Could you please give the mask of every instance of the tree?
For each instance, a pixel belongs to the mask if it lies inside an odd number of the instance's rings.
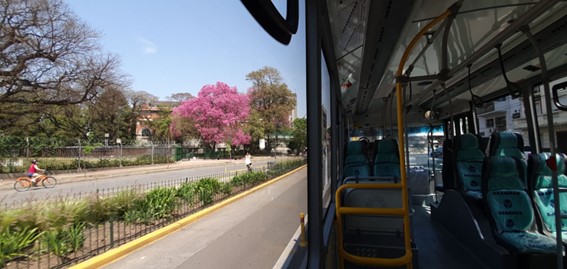
[[[194,120],[190,118],[181,116],[176,114],[177,113],[172,113],[171,116],[170,132],[175,141],[181,144],[189,139],[200,138],[199,132],[195,126]]]
[[[208,145],[210,149],[215,150],[217,144],[223,142],[233,146],[237,146],[250,143],[250,136],[244,133],[242,124],[247,120],[249,113],[249,101],[246,95],[238,93],[236,87],[231,87],[222,82],[217,82],[216,84],[203,86],[199,92],[197,97],[186,101],[173,109],[173,113],[174,117],[181,117],[190,119],[195,123],[195,127],[204,143]]]
[[[140,118],[144,118],[143,110],[148,107],[158,103],[158,97],[144,91],[125,90],[124,93],[128,101],[130,109],[127,115],[127,120],[129,123],[129,136],[132,140],[136,138],[136,129],[137,123]],[[146,119],[148,122],[149,120],[147,117]]]
[[[128,114],[129,107],[127,99],[123,92],[117,89],[110,88],[107,89],[95,99],[91,101],[88,107],[88,114],[90,118],[89,130],[91,133],[92,137],[99,139],[107,139],[110,141],[114,141],[118,138],[125,140],[131,139],[128,135],[129,129]],[[105,134],[109,134],[108,138],[105,138]]]
[[[161,104],[151,106],[151,113],[142,113],[140,118],[144,120],[146,125],[151,131],[151,140],[156,141],[171,142],[172,134],[170,127],[172,125],[171,106],[167,104]]]
[[[296,105],[296,97],[282,81],[281,75],[277,69],[270,67],[265,67],[257,71],[250,72],[246,77],[254,85],[249,90],[249,95],[251,102],[251,110],[252,118],[257,120],[252,128],[251,133],[258,135],[265,135],[267,139],[267,144],[268,150],[277,146],[279,142],[278,136],[290,128],[289,116]],[[261,136],[253,139],[265,138]]]
[[[124,83],[123,78],[117,71],[119,62],[116,57],[101,53],[97,44],[98,34],[90,29],[87,25],[79,21],[76,17],[61,0],[39,0],[35,1],[5,0],[0,3],[0,104],[34,104],[17,111],[12,111],[18,114],[36,109],[38,104],[53,105],[64,105],[80,103],[94,98],[105,88],[113,87]]]
[[[292,137],[288,146],[298,154],[307,146],[307,120],[304,118],[297,118],[293,121],[292,126]]]
[[[195,97],[190,93],[175,93],[167,97],[168,101],[169,100],[175,101],[180,103],[184,101],[188,100]]]

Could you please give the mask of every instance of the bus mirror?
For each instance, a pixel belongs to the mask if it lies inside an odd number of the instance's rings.
[[[559,90],[565,90],[567,87],[567,81],[554,85],[552,88],[552,93],[554,102],[556,107],[561,110],[563,111],[567,111],[567,105],[561,103],[560,101],[559,94],[558,95]]]

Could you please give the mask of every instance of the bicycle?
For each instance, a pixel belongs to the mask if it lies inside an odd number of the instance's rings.
[[[21,192],[29,190],[32,186],[36,187],[37,186],[41,183],[41,185],[45,188],[54,188],[57,183],[57,179],[52,176],[50,171],[46,170],[43,174],[38,177],[35,184],[31,182],[31,177],[27,176],[18,177],[15,182],[14,185],[14,189],[19,192]]]

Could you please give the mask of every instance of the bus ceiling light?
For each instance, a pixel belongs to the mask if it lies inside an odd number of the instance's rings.
[[[437,119],[438,115],[437,113],[431,110],[427,110],[429,111],[426,111],[424,116],[426,120],[430,121],[433,120]]]

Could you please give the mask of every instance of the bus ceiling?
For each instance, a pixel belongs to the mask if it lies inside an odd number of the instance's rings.
[[[453,107],[471,102],[470,90],[483,99],[509,91],[502,74],[496,46],[501,43],[502,60],[508,79],[522,87],[530,87],[522,82],[540,77],[537,55],[526,37],[519,32],[520,27],[527,25],[531,28],[541,50],[546,54],[550,76],[560,77],[565,74],[563,70],[567,40],[567,1],[544,0],[539,2],[521,1],[503,1],[491,6],[484,1],[463,1],[458,13],[427,32],[409,58],[412,73],[408,80],[412,89],[412,98],[407,104],[413,106],[417,114],[430,110],[433,90],[437,88],[436,106],[448,106],[448,95],[452,99]],[[431,0],[417,1],[367,1],[346,0],[342,1],[327,1],[331,18],[336,18],[331,24],[343,101],[347,109],[353,109],[353,117],[365,117],[382,113],[396,81],[394,74],[402,54],[411,38],[431,19],[454,5],[457,1],[435,1]],[[441,89],[441,83],[445,83],[446,93]]]

